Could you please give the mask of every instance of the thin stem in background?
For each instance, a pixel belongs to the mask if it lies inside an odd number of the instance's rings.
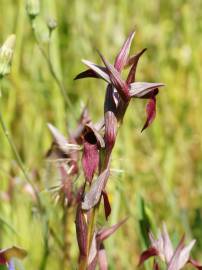
[[[32,19],[31,23],[33,34],[38,47],[47,63],[49,70],[59,89],[62,97],[63,97],[65,105],[65,108],[69,107],[70,110],[69,110],[73,116],[75,120],[77,119],[74,113],[74,109],[72,104],[67,94],[67,90],[64,85],[64,83],[60,80],[55,71],[51,60],[50,53],[50,41],[49,39],[48,46],[48,53],[45,51],[36,35],[34,19],[33,21]],[[50,32],[49,37],[51,40],[51,34]]]

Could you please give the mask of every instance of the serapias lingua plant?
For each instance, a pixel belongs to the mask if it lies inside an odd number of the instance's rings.
[[[178,270],[182,269],[188,264],[190,264],[197,269],[202,270],[202,265],[198,262],[194,260],[190,257],[190,253],[196,241],[197,240],[193,240],[187,245],[185,245],[185,237],[183,236],[180,241],[178,245],[174,250],[174,248],[171,241],[167,231],[166,225],[164,223],[162,229],[159,233],[157,238],[155,238],[151,231],[149,234],[150,242],[151,242],[151,246],[141,254],[139,264],[139,266],[143,264],[144,262],[150,258],[154,257],[154,269],[160,269],[159,266],[157,259],[158,258],[162,261],[163,261],[165,265],[167,270]]]
[[[110,174],[110,166],[111,154],[116,141],[118,129],[121,125],[126,111],[131,99],[134,98],[147,99],[146,113],[147,115],[145,123],[142,130],[148,127],[154,119],[156,114],[156,97],[160,88],[165,85],[162,83],[136,82],[136,72],[137,66],[140,56],[144,53],[146,49],[142,50],[135,55],[129,56],[130,47],[135,33],[131,32],[129,36],[124,43],[115,60],[113,65],[108,62],[103,55],[99,53],[104,65],[100,66],[89,61],[83,60],[88,69],[77,75],[75,79],[92,78],[102,79],[107,82],[104,106],[104,117],[103,124],[98,127],[95,125],[91,125],[90,130],[94,133],[94,137],[88,136],[83,138],[88,138],[94,146],[85,145],[85,139],[83,147],[83,157],[86,157],[82,163],[85,177],[85,191],[77,210],[76,220],[77,236],[80,253],[79,260],[79,270],[94,269],[99,262],[100,252],[104,256],[105,253],[103,244],[94,240],[99,238],[97,235],[98,230],[96,226],[96,213],[103,198],[106,219],[109,217],[111,210],[106,187]],[[125,81],[122,77],[122,72],[124,68],[130,68],[128,75]],[[97,179],[94,179],[95,170],[98,163],[98,174]],[[92,260],[92,249],[95,252]],[[107,264],[105,256],[105,266]],[[112,230],[110,235],[115,231]],[[98,248],[93,248],[94,245]],[[102,268],[99,269],[108,269]]]

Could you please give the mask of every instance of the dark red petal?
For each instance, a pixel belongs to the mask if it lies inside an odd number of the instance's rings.
[[[74,79],[75,80],[86,78],[101,78],[96,72],[91,69],[88,69],[78,74]]]
[[[110,83],[110,79],[108,74],[107,73],[107,69],[104,67],[99,66],[87,60],[83,60],[82,62],[86,65],[92,70],[101,78],[105,80],[106,82]]]
[[[98,166],[99,160],[99,153],[97,143],[93,144],[89,143],[90,142],[85,141],[83,147],[82,164],[83,169],[86,181],[87,180],[90,184],[92,180],[95,172]]]
[[[155,118],[156,114],[156,99],[155,97],[151,99],[150,99],[147,104],[146,107],[146,112],[147,118],[145,123],[141,131],[141,132],[145,129],[152,123]]]
[[[101,229],[97,234],[97,238],[98,242],[102,242],[112,235],[118,228],[126,222],[128,218],[126,218],[122,220],[116,224],[108,228]]]
[[[117,70],[118,71],[120,72],[123,68],[125,65],[127,61],[131,45],[132,41],[134,37],[135,32],[131,32],[130,34],[124,43],[122,47],[115,60],[114,66]]]
[[[111,213],[111,208],[107,192],[105,191],[103,191],[102,194],[104,202],[104,206],[106,221]]]
[[[191,258],[190,258],[188,262],[189,263],[193,265],[191,266],[193,266],[199,270],[202,270],[202,266],[198,261],[194,260]]]
[[[96,181],[94,181],[89,191],[90,192],[87,192],[84,198],[84,200],[82,204],[82,209],[86,210],[90,210],[93,207],[99,202],[101,195],[102,192],[105,187],[107,181],[109,176],[109,170],[107,169],[101,174],[100,175]]]
[[[108,71],[109,77],[110,75],[110,80],[112,84],[117,90],[119,94],[123,100],[128,101],[130,98],[129,88],[126,82],[123,80],[122,79],[119,72],[115,69],[113,65],[111,65],[100,53],[100,56]]]
[[[76,231],[78,246],[79,246],[80,256],[86,256],[87,254],[87,225],[85,217],[83,212],[81,208],[81,207],[80,203],[77,208],[76,219]]]
[[[129,65],[132,64],[132,66],[130,70],[129,74],[126,81],[128,85],[129,84],[130,84],[134,82],[135,81],[135,77],[137,65],[140,57],[146,50],[146,48],[144,49],[138,53],[128,60]]]
[[[143,254],[140,255],[140,259],[138,265],[138,266],[142,265],[145,261],[154,256],[157,256],[158,254],[158,250],[157,252],[156,248],[152,247],[149,247],[148,249],[141,253]]]
[[[152,92],[157,88],[164,86],[164,84],[160,83],[156,83],[140,82],[137,82],[130,84],[130,96],[136,98],[143,98],[150,93],[154,93]]]

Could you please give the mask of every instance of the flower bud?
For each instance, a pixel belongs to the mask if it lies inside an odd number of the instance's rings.
[[[13,58],[13,54],[15,45],[16,37],[13,33],[12,35],[10,35],[0,49],[0,78],[5,76],[6,75],[10,73],[12,58]]]
[[[39,14],[40,10],[40,4],[39,0],[27,0],[26,5],[26,9],[28,14],[31,19],[33,19]]]
[[[49,17],[47,20],[47,25],[49,29],[50,33],[51,32],[57,27],[57,23],[56,19],[52,18],[54,17]]]

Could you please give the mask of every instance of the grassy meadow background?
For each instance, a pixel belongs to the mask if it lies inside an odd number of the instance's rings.
[[[161,226],[162,222],[166,223],[175,244],[185,231],[187,239],[196,238],[197,243],[193,251],[196,258],[202,261],[202,109],[202,30],[202,0],[159,0],[155,1],[137,0],[97,1],[75,0],[41,0],[41,11],[36,23],[37,35],[46,48],[48,30],[45,22],[48,17],[55,17],[59,25],[52,35],[51,46],[51,58],[56,72],[63,81],[67,89],[67,93],[73,105],[71,109],[65,106],[64,100],[35,41],[25,7],[25,0],[0,0],[0,44],[4,41],[9,34],[15,33],[17,38],[11,74],[1,82],[0,108],[8,127],[31,178],[40,191],[40,196],[47,209],[46,216],[52,232],[48,232],[38,214],[32,197],[2,130],[0,130],[0,248],[16,244],[28,250],[28,256],[23,263],[27,270],[48,270],[71,269],[64,265],[63,250],[62,207],[56,203],[53,194],[47,190],[60,182],[55,165],[44,158],[51,143],[51,137],[47,125],[49,121],[65,133],[76,126],[75,115],[78,119],[82,105],[88,102],[90,114],[95,122],[102,117],[105,86],[105,82],[89,79],[78,81],[73,81],[74,76],[84,69],[81,59],[88,59],[96,62],[100,61],[95,49],[98,49],[112,62],[123,41],[131,30],[136,29],[135,39],[131,52],[136,52],[145,47],[149,49],[140,60],[137,74],[137,81],[163,82],[167,85],[158,96],[157,117],[152,126],[142,133],[140,132],[145,120],[145,100],[136,100],[132,102],[126,115],[124,124],[119,134],[113,157],[112,166],[113,170],[108,186],[112,208],[112,213],[108,223],[113,224],[125,216],[130,217],[126,224],[112,237],[105,242],[111,270],[136,269],[139,254],[145,246],[141,227],[143,216],[150,219],[154,230]],[[69,237],[74,244],[68,248],[72,258],[71,268],[76,270],[77,252],[74,224],[74,213],[70,213]],[[142,210],[143,200],[145,205]]]

